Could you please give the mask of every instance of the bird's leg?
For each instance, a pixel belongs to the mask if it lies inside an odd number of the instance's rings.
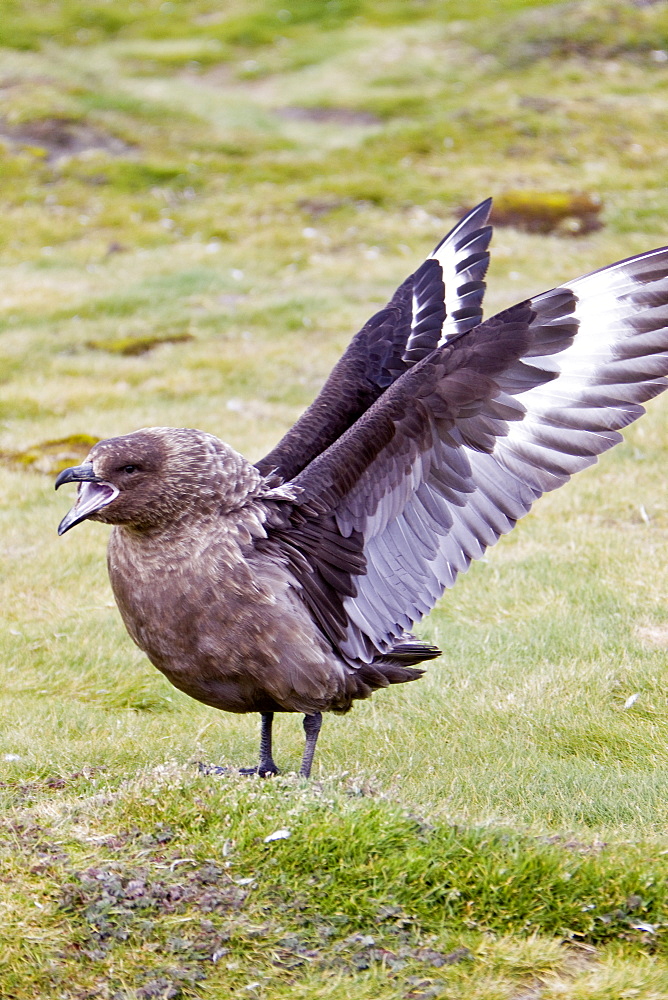
[[[242,768],[240,773],[251,774],[256,773],[262,777],[265,777],[278,774],[279,771],[272,757],[272,727],[274,712],[261,713],[260,761],[257,768]]]
[[[303,726],[305,732],[306,740],[302,763],[299,774],[307,779],[310,775],[315,749],[322,722],[322,716],[319,711],[311,715],[304,715]]]
[[[258,773],[263,777],[279,773],[272,755],[272,728],[274,713],[262,713],[261,720],[260,761],[258,769]]]

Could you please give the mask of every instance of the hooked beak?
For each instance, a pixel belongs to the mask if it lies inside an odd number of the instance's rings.
[[[66,469],[59,474],[55,483],[55,490],[65,483],[78,482],[79,486],[76,503],[64,517],[58,527],[58,534],[62,535],[73,526],[89,517],[115,499],[120,491],[110,483],[100,479],[94,472],[92,463],[87,462],[79,466]]]

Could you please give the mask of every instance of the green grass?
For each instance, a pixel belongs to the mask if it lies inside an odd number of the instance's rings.
[[[353,989],[356,995],[399,996],[418,980],[448,996],[483,996],[481,979],[501,996],[533,975],[557,984],[573,977],[581,996],[596,996],[595,949],[580,951],[582,939],[595,943],[608,958],[607,982],[655,982],[658,988],[667,981],[658,956],[650,958],[641,947],[651,921],[659,928],[665,915],[667,861],[645,848],[605,849],[604,845],[437,825],[399,809],[392,801],[353,779],[330,779],[305,787],[290,777],[265,785],[229,777],[222,781],[194,775],[192,771],[168,763],[125,785],[120,795],[102,791],[82,803],[75,789],[105,781],[93,768],[50,786],[65,798],[45,822],[36,805],[49,783],[36,781],[21,788],[24,807],[32,807],[31,820],[15,820],[0,849],[17,879],[27,877],[49,933],[36,944],[29,933],[21,954],[32,961],[28,978],[35,992],[68,987],[58,943],[68,940],[68,951],[81,959],[81,983],[94,990],[103,981],[122,990],[132,976],[135,983],[166,981],[188,994],[206,968],[205,994],[226,997],[247,986],[249,973],[264,996],[340,995]],[[137,812],[150,813],[150,823],[136,827]],[[34,925],[23,909],[12,916]]]
[[[197,761],[244,765],[256,759],[258,719],[218,714],[174,691],[130,642],[115,611],[103,561],[107,529],[88,523],[59,540],[54,531],[71,498],[52,491],[61,441],[113,435],[148,425],[196,426],[219,435],[253,459],[265,454],[309,402],[351,336],[469,205],[487,196],[535,190],[550,204],[577,193],[602,200],[602,229],[580,237],[497,228],[489,279],[487,314],[556,283],[667,241],[665,97],[668,37],[665,4],[634,6],[596,0],[568,3],[306,2],[5,2],[0,10],[0,437],[1,913],[0,994],[3,1000],[180,997],[508,1000],[660,1000],[668,994],[668,705],[666,698],[668,539],[666,399],[657,399],[619,447],[561,491],[548,497],[446,596],[420,630],[445,650],[419,683],[387,691],[324,723],[312,783],[296,779],[303,737],[297,716],[277,720],[277,761],[287,775],[272,783],[199,773]]]

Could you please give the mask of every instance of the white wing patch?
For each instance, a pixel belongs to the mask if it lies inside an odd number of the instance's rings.
[[[602,269],[537,297],[530,303],[537,316],[530,326],[535,342],[523,362],[549,376],[540,385],[514,391],[512,365],[508,369],[508,386],[498,379],[499,389],[486,410],[441,432],[435,419],[427,452],[418,453],[414,441],[384,469],[385,494],[374,497],[374,468],[384,461],[381,453],[336,512],[340,531],[347,536],[354,529],[364,533],[368,575],[356,578],[358,594],[343,601],[352,625],[341,648],[347,657],[369,661],[377,650],[389,651],[398,637],[429,611],[447,587],[525,514],[540,495],[565,483],[572,474],[594,463],[599,455],[621,439],[620,430],[645,412],[642,404],[668,387],[668,247]],[[457,254],[449,244],[440,246],[441,266],[451,268]],[[487,444],[490,426],[500,427],[491,447]],[[498,421],[499,403],[508,419]]]
[[[441,304],[445,304],[445,317],[442,323],[440,337],[437,342],[441,345],[453,335],[467,331],[480,323],[482,319],[482,301],[485,289],[484,277],[489,263],[488,248],[492,233],[491,227],[486,225],[491,209],[491,198],[470,211],[441,242],[428,259],[437,262],[440,268],[438,276],[444,287]],[[411,331],[403,355],[403,360],[414,364],[424,356],[420,339],[421,327],[428,311],[433,307],[430,294],[434,288],[424,283],[414,286]]]

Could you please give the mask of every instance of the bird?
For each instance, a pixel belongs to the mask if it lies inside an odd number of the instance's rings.
[[[644,413],[643,404],[668,387],[668,246],[648,251],[574,279],[482,319],[489,259],[491,198],[468,212],[432,253],[354,337],[313,403],[266,457],[253,464],[212,434],[192,428],[151,427],[97,442],[81,465],[61,471],[54,484],[78,483],[76,502],[59,524],[59,535],[86,519],[111,524],[107,565],[115,599],[130,637],[174,686],[209,706],[234,713],[259,713],[261,720],[259,764],[240,770],[265,777],[279,773],[273,756],[272,725],[276,712],[302,713],[305,742],[299,775],[309,778],[324,711],[343,713],[378,689],[418,679],[441,650],[414,635],[414,629],[456,579],[519,521],[542,494],[557,488],[623,438],[620,431]]]

